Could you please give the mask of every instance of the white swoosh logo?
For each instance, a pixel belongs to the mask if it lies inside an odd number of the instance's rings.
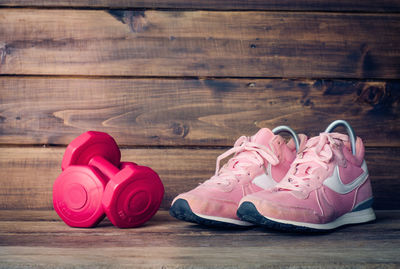
[[[278,183],[272,178],[271,173],[271,164],[268,164],[266,172],[256,177],[252,180],[252,183],[264,189],[268,189],[273,187]]]
[[[348,184],[343,184],[343,183],[340,177],[339,168],[336,164],[336,166],[332,175],[326,179],[323,183],[323,184],[331,189],[336,192],[341,194],[345,194],[350,192],[354,190],[356,188],[364,183],[368,177],[369,173],[368,172],[367,166],[365,161],[363,161],[363,163],[361,167],[363,171],[363,173],[359,176],[352,182]]]

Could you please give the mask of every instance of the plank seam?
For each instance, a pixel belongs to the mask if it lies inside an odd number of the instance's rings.
[[[118,145],[121,150],[138,149],[191,149],[208,150],[212,150],[219,149],[224,150],[232,148],[232,145],[224,145],[220,146],[208,145],[149,145],[128,145],[120,144]],[[67,144],[0,144],[0,148],[30,148],[35,149],[44,148],[48,149],[53,148],[64,148],[68,146]],[[385,148],[400,149],[400,146],[394,145],[395,146],[375,145],[373,146],[365,146],[366,149],[380,149]]]
[[[251,79],[264,80],[332,80],[355,81],[364,82],[396,82],[400,81],[399,78],[355,78],[344,77],[346,78],[338,77],[270,77],[262,76],[258,77],[244,76],[243,77],[239,76],[133,76],[129,76],[125,75],[121,76],[109,75],[64,75],[42,74],[0,74],[0,78],[8,79],[17,78],[24,78],[39,79],[43,78],[50,79],[105,79],[103,80],[112,79],[127,79],[125,80],[134,79],[139,79],[180,80],[221,80],[240,79],[247,80]]]
[[[63,10],[97,10],[101,11],[110,10],[138,11],[156,11],[193,12],[198,11],[221,12],[255,12],[288,13],[323,13],[336,14],[334,13],[343,14],[382,14],[389,15],[391,14],[396,15],[400,14],[400,10],[398,11],[389,11],[391,12],[375,10],[374,11],[354,10],[335,10],[313,9],[306,10],[294,9],[228,9],[206,8],[175,8],[153,7],[142,6],[134,7],[112,6],[114,7],[102,6],[91,7],[83,6],[45,6],[23,5],[18,5],[14,6],[10,5],[0,5],[0,9],[27,9],[50,10],[58,9]]]

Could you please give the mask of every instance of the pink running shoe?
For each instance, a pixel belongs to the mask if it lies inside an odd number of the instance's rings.
[[[273,187],[284,177],[296,155],[296,149],[300,147],[298,138],[294,131],[288,127],[284,126],[276,127],[273,131],[266,128],[260,129],[254,136],[250,137],[241,136],[235,143],[233,148],[224,153],[217,158],[215,175],[194,189],[188,192],[179,195],[174,199],[169,213],[174,217],[181,220],[212,226],[226,227],[251,226],[252,224],[248,222],[240,220],[236,214],[239,202],[243,196],[262,190]],[[283,138],[276,134],[284,131],[290,133],[293,138],[286,144]],[[224,166],[220,168],[220,161],[234,153],[234,155]],[[305,135],[299,135],[304,140]]]
[[[301,149],[284,179],[271,189],[255,193],[247,196],[242,199],[237,213],[240,219],[274,229],[293,231],[327,231],[348,224],[362,223],[375,220],[375,215],[372,208],[373,196],[367,166],[364,160],[364,147],[361,139],[355,136],[353,130],[347,122],[339,120],[329,125],[325,132],[316,137],[309,139],[304,149]],[[339,125],[344,125],[349,135],[330,132]]]

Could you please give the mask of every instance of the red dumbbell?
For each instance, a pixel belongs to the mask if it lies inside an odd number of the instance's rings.
[[[106,133],[89,131],[76,138],[68,145],[62,161],[62,172],[55,182],[53,188],[53,204],[56,211],[66,224],[73,227],[92,227],[99,223],[106,215],[115,226],[122,228],[136,227],[146,222],[156,213],[160,206],[164,192],[164,187],[158,175],[151,168],[131,163],[120,163],[120,151],[114,139]]]

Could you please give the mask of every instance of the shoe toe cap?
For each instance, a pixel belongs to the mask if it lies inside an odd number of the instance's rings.
[[[299,202],[294,206],[291,200],[294,197],[287,196],[291,194],[265,193],[262,192],[249,195],[243,198],[240,203],[248,202],[252,203],[260,214],[266,218],[291,221],[304,222],[321,223],[321,218],[317,212],[311,208],[303,206]]]
[[[174,204],[178,199],[182,199],[186,201],[190,207],[193,213],[198,214],[209,216],[216,216],[226,218],[230,218],[237,219],[236,212],[238,205],[232,201],[220,199],[217,199],[209,197],[205,197],[193,194],[189,192],[178,195],[173,201],[172,204]]]

